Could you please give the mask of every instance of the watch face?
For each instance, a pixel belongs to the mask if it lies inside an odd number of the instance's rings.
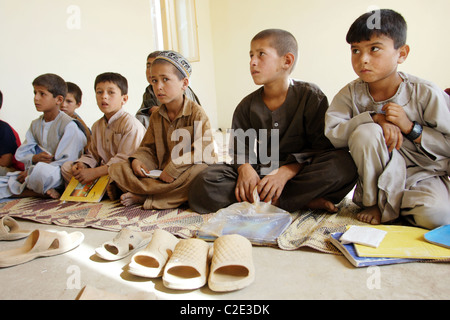
[[[422,133],[423,129],[421,125],[419,123],[415,122],[414,123],[413,129],[410,134],[407,135],[407,138],[412,141],[413,141],[420,137]]]

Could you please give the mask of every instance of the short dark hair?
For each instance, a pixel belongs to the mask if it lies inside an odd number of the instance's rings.
[[[98,75],[95,80],[94,89],[95,90],[97,86],[97,84],[105,82],[109,82],[113,83],[117,85],[121,91],[121,94],[124,95],[128,94],[128,84],[127,79],[123,76],[117,73],[109,72]]]
[[[395,49],[399,48],[406,44],[407,34],[407,24],[404,18],[398,13],[389,9],[382,9],[365,13],[358,18],[351,26],[346,36],[346,40],[349,44],[356,43],[363,41],[369,41],[372,36],[376,36],[385,35],[393,40]],[[379,21],[375,21],[372,19],[379,19]]]
[[[82,92],[78,85],[75,85],[77,84],[71,82],[67,82],[68,93],[70,93],[73,95],[75,99],[77,104],[81,104],[82,102]]]
[[[160,55],[161,51],[155,51],[151,53],[150,53],[147,58],[147,60],[150,58],[155,58]]]
[[[298,56],[298,43],[296,39],[290,32],[280,29],[267,29],[260,32],[253,37],[252,42],[258,40],[267,39],[271,39],[271,45],[277,52],[280,57],[284,56],[288,53],[292,53],[295,57],[294,64],[292,70],[294,69],[297,62]]]
[[[42,86],[46,88],[55,98],[60,95],[64,97],[65,99],[67,92],[67,86],[65,81],[59,76],[55,74],[54,74],[49,73],[38,76],[32,83],[33,86]]]

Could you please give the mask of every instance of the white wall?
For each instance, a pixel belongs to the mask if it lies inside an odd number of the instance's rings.
[[[83,103],[78,112],[89,126],[103,115],[99,110],[95,101],[94,82],[96,75],[105,72],[118,72],[127,78],[129,86],[129,100],[124,109],[135,115],[142,102],[142,96],[148,83],[145,76],[146,58],[149,53],[154,50],[150,14],[150,0],[134,0],[130,1],[116,0],[0,0],[0,26],[1,38],[0,61],[0,89],[3,93],[4,101],[0,114],[0,119],[8,122],[15,128],[23,139],[31,121],[41,115],[34,108],[32,81],[42,73],[56,73],[66,80],[78,84],[83,92]],[[198,19],[201,61],[193,64],[193,74],[191,84],[211,118],[213,126],[217,126],[216,99],[214,76],[214,70],[209,13],[209,0],[197,0]],[[74,13],[66,11],[72,5],[76,5],[80,10],[81,22],[80,29],[69,29],[66,22],[73,22]]]
[[[292,77],[315,83],[326,93],[330,101],[340,88],[356,77],[351,67],[349,46],[345,43],[345,36],[351,23],[371,5],[376,5],[381,8],[392,8],[403,14],[409,25],[409,43],[412,49],[408,60],[400,69],[435,82],[443,88],[450,87],[448,56],[450,49],[448,13],[450,9],[450,2],[446,0],[434,0],[426,2],[422,0],[310,0],[196,0],[197,16],[200,50],[200,62],[193,63],[191,86],[198,96],[210,118],[213,127],[229,128],[234,109],[243,97],[256,89],[249,73],[249,51],[251,38],[258,32],[266,28],[283,28],[293,32],[300,45],[300,60]],[[23,139],[31,121],[39,116],[34,107],[32,82],[34,78],[43,73],[52,72],[80,85],[84,93],[83,104],[79,113],[89,126],[102,116],[96,104],[93,86],[95,77],[102,72],[111,71],[122,73],[129,81],[129,101],[125,107],[132,115],[139,109],[147,82],[145,76],[146,55],[153,50],[149,0],[32,0],[0,0],[0,29],[1,34],[0,63],[0,88],[5,96],[0,118],[14,126]],[[77,5],[81,11],[81,29],[69,30],[66,23],[72,15],[66,11],[70,5]]]
[[[229,128],[234,109],[243,97],[256,89],[249,73],[249,57],[250,41],[255,34],[266,28],[281,28],[290,31],[297,38],[300,48],[299,62],[292,76],[305,81],[316,83],[327,95],[330,102],[336,93],[347,83],[356,78],[351,66],[349,45],[344,40],[350,26],[357,17],[366,12],[369,6],[375,5],[381,8],[391,8],[401,13],[407,21],[409,26],[408,42],[411,47],[411,53],[406,63],[399,69],[415,75],[435,82],[443,88],[450,87],[448,56],[450,50],[449,23],[450,2],[446,0],[433,0],[429,1],[417,0],[344,0],[340,1],[324,0],[307,1],[303,0],[210,0],[216,76],[217,104],[220,128]]]

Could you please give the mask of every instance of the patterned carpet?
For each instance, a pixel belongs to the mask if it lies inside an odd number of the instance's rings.
[[[188,238],[195,237],[197,230],[213,215],[200,215],[187,208],[182,208],[170,210],[143,210],[141,206],[124,207],[118,201],[114,202],[107,200],[95,204],[86,203],[64,202],[57,200],[48,200],[33,198],[22,198],[0,203],[0,217],[7,214],[13,217],[29,220],[45,224],[50,224],[78,228],[92,228],[117,232],[124,228],[135,231],[148,232],[158,228],[163,229],[181,238]],[[308,247],[326,253],[341,254],[329,241],[330,234],[336,232],[344,232],[347,225],[363,225],[354,218],[359,208],[346,198],[340,205],[340,211],[336,215],[331,215],[322,211],[305,211],[293,213],[293,222],[278,239],[278,248],[285,250],[296,250],[303,247]]]
[[[7,214],[14,217],[30,220],[41,223],[80,228],[85,228],[89,227],[99,229],[111,231],[119,231],[124,228],[127,228],[134,231],[149,232],[157,228],[163,229],[173,234],[182,238],[189,238],[194,236],[196,231],[208,217],[207,215],[199,215],[186,208],[182,208],[170,210],[143,210],[141,206],[123,207],[118,200],[114,202],[108,200],[104,200],[99,203],[89,204],[91,203],[64,202],[57,200],[47,200],[35,198],[25,198],[21,199],[16,199],[8,202],[0,203],[0,216]]]
[[[303,247],[308,247],[324,253],[329,253],[339,255],[343,255],[330,241],[330,234],[337,232],[345,233],[347,225],[357,225],[362,226],[367,224],[361,222],[356,219],[356,215],[361,209],[352,202],[349,198],[345,198],[338,206],[339,210],[338,214],[329,214],[322,211],[315,211],[313,210],[300,212],[296,214],[297,217],[284,233],[278,239],[278,247],[284,250],[296,250]]]

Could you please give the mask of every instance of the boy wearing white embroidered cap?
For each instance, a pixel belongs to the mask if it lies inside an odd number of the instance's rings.
[[[144,209],[164,209],[175,208],[187,201],[189,186],[196,175],[206,168],[206,164],[214,161],[216,157],[210,145],[213,141],[209,120],[202,107],[186,97],[184,93],[189,84],[189,79],[192,69],[188,61],[181,54],[171,51],[163,51],[153,62],[151,79],[154,92],[158,99],[162,104],[158,110],[152,113],[148,130],[138,150],[130,157],[128,162],[112,165],[109,169],[109,175],[123,193],[120,198],[123,205],[143,204]],[[162,172],[158,179],[148,178],[146,174],[152,170],[161,170]],[[208,156],[199,161],[195,161],[194,156],[197,152]],[[194,151],[196,146],[201,146],[201,150]],[[184,136],[187,131],[189,137]]]

